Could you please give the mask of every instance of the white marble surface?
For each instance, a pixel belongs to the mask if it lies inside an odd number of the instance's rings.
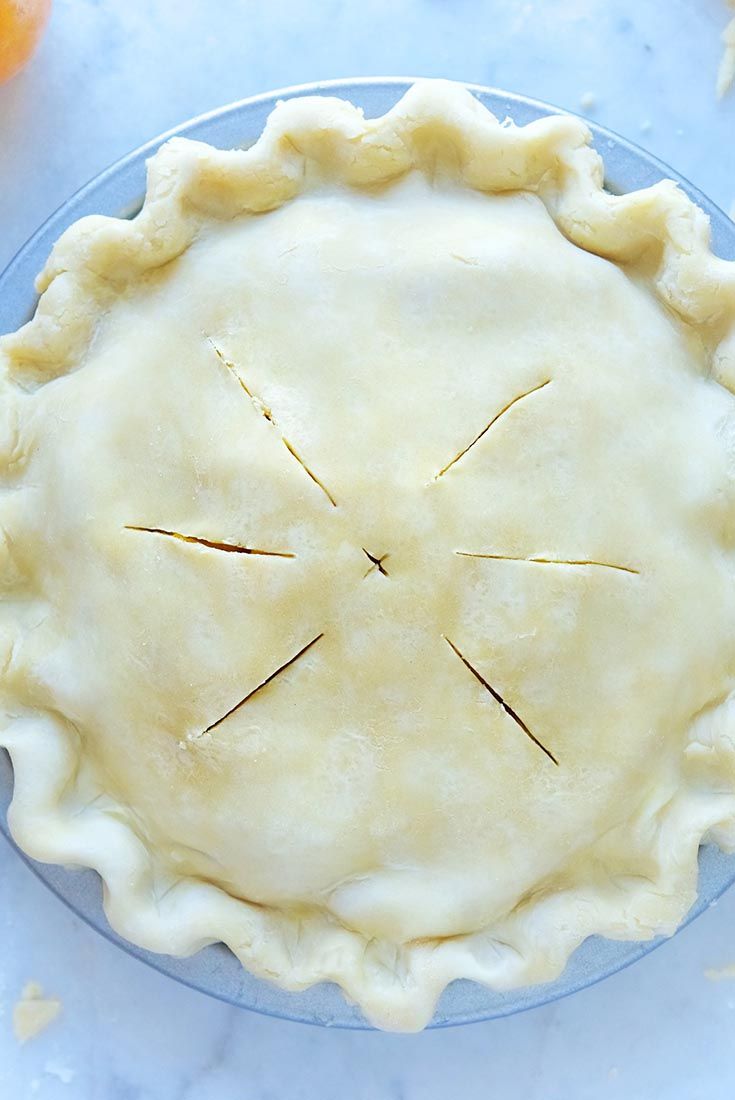
[[[597,120],[646,145],[727,209],[735,198],[735,95],[719,106],[712,95],[721,31],[726,19],[723,0],[537,0],[533,2],[453,0],[271,0],[266,4],[236,0],[57,0],[51,27],[37,58],[25,74],[0,90],[0,267],[42,219],[89,176],[135,145],[189,116],[255,92],[310,80],[353,75],[436,74],[501,86],[578,110],[584,93],[595,94]],[[735,981],[711,982],[703,970],[735,962],[735,892],[666,946],[627,971],[564,1002],[504,1021],[409,1037],[327,1031],[261,1018],[217,1003],[163,978],[109,944],[63,909],[0,839],[0,1100],[62,1097],[83,1100],[342,1100],[432,1100],[456,1095],[468,1100],[499,1096],[529,1100],[731,1100],[735,1092]],[[20,1048],[10,1028],[11,1005],[30,978],[64,1001],[63,1013],[45,1034]]]

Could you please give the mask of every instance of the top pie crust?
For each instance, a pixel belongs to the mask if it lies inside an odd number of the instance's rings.
[[[501,989],[553,979],[588,934],[636,940],[673,931],[696,896],[697,850],[704,837],[735,847],[735,588],[735,266],[711,255],[707,217],[670,182],[619,197],[604,192],[602,166],[581,120],[556,115],[520,128],[492,117],[466,89],[443,82],[420,82],[385,116],[370,121],[348,103],[318,96],[279,104],[253,148],[228,152],[173,138],[151,159],[145,207],[132,221],[87,217],[63,234],[37,284],[42,294],[34,320],[2,341],[3,722],[0,738],[14,760],[13,836],[35,859],[96,868],[112,926],[146,949],[183,955],[220,939],[253,971],[291,990],[333,979],[379,1027],[414,1030],[426,1024],[446,983],[463,976]]]

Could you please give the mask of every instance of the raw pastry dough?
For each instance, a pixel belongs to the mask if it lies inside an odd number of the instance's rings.
[[[14,1006],[12,1016],[14,1035],[19,1043],[24,1043],[36,1037],[50,1025],[57,1017],[61,1010],[61,1003],[58,999],[45,997],[42,987],[37,982],[29,982],[23,989],[21,996]]]
[[[735,485],[735,268],[709,253],[707,218],[670,182],[617,198],[602,190],[602,166],[581,120],[555,115],[522,128],[498,122],[461,86],[424,81],[375,121],[334,98],[296,99],[278,106],[253,149],[227,152],[174,138],[151,160],[146,205],[132,222],[87,217],[63,234],[38,282],[42,295],[34,321],[0,342],[3,393],[4,728],[17,779],[10,821],[17,842],[36,859],[94,866],[104,878],[107,915],[117,931],[150,950],[179,954],[222,939],[252,971],[293,990],[332,979],[382,1028],[421,1028],[447,982],[465,976],[501,989],[552,979],[588,934],[637,939],[673,931],[696,896],[697,849],[704,836],[735,845],[735,724],[733,720]]]

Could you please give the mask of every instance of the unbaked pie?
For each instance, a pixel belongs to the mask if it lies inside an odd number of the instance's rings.
[[[87,217],[63,234],[40,278],[36,318],[2,341],[3,729],[16,774],[10,825],[20,845],[37,859],[98,869],[112,926],[149,950],[181,955],[223,940],[249,970],[292,990],[333,979],[377,1026],[411,1030],[427,1024],[441,989],[460,976],[501,989],[553,979],[588,934],[635,940],[673,931],[696,896],[697,848],[704,837],[735,847],[735,401],[735,267],[710,254],[707,218],[670,182],[616,198],[602,190],[602,166],[582,121],[558,115],[521,128],[495,120],[465,88],[425,81],[377,120],[334,98],[295,99],[278,106],[254,148],[229,152],[174,138],[151,159],[146,204],[133,221]]]

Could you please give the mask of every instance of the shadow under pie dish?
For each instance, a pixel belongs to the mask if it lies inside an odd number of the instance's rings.
[[[615,198],[602,191],[600,165],[580,120],[555,116],[522,128],[500,125],[464,88],[424,82],[384,117],[368,122],[348,104],[319,97],[279,106],[259,143],[244,153],[173,140],[152,161],[146,206],[133,222],[86,218],[62,237],[45,269],[37,318],[2,343],[5,493],[5,743],[17,773],[11,824],[18,843],[35,858],[96,867],[106,884],[108,918],[120,933],[149,950],[182,953],[223,940],[250,970],[291,989],[333,979],[380,1027],[415,1028],[427,1022],[441,988],[459,976],[505,988],[553,979],[579,941],[594,933],[635,940],[676,928],[696,894],[697,847],[704,836],[732,847],[735,784],[728,704],[732,663],[732,369],[735,272],[708,252],[706,218],[671,184]]]

